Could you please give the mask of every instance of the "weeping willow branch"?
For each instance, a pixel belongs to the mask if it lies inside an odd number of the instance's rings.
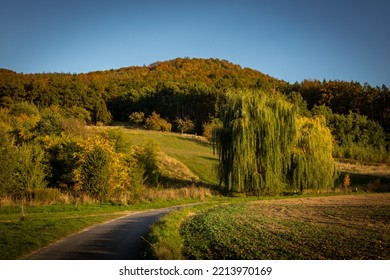
[[[333,139],[330,131],[324,124],[325,120],[318,118],[312,119],[304,117],[296,119],[297,133],[295,139],[295,144],[292,161],[291,180],[291,187],[294,189],[299,189],[301,192],[305,189],[315,189],[332,188],[334,184],[335,166],[334,160],[332,156],[332,145]]]

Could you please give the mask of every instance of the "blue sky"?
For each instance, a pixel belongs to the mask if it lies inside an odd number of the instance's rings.
[[[363,1],[329,0],[324,1],[294,0],[287,1],[277,0],[198,0],[194,1],[178,0],[104,0],[0,0],[0,67],[24,73],[57,72],[77,73],[111,69],[136,65],[148,65],[154,62],[172,59],[179,57],[218,58],[228,60],[243,67],[249,67],[291,83],[305,79],[336,79],[350,81],[367,82],[374,86],[383,84],[390,85],[390,21],[388,16],[390,9],[390,1],[377,0]]]

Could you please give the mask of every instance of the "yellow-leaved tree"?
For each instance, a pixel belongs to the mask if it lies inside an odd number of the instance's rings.
[[[125,155],[121,153],[117,153],[112,143],[108,140],[102,137],[95,135],[84,140],[80,145],[82,149],[79,159],[78,167],[74,172],[76,184],[75,186],[75,190],[85,193],[99,200],[105,200],[111,197],[116,192],[120,192],[129,187],[129,172],[128,167],[125,163]]]

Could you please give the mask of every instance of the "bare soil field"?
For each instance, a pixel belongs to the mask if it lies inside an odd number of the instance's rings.
[[[383,193],[381,194],[346,195],[323,197],[313,197],[277,200],[275,201],[265,201],[250,203],[249,209],[255,210],[260,208],[262,215],[283,219],[288,219],[312,223],[348,225],[348,227],[353,227],[368,226],[374,228],[381,228],[390,233],[390,213],[380,213],[372,210],[384,207],[390,207],[390,193]]]

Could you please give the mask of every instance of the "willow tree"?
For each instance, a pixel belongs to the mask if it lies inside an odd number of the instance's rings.
[[[314,187],[318,187],[321,181],[325,180],[327,185],[334,177],[329,175],[335,170],[330,165],[328,144],[331,148],[331,136],[325,139],[326,144],[320,141],[324,140],[320,133],[328,134],[329,130],[322,130],[321,124],[313,121],[315,129],[310,130],[303,123],[311,123],[305,119],[298,119],[293,106],[282,97],[277,95],[271,95],[258,91],[241,91],[228,94],[226,104],[221,108],[220,117],[223,125],[215,131],[215,147],[220,158],[219,170],[220,185],[224,184],[226,190],[230,192],[243,192],[254,195],[280,193],[283,189]],[[327,147],[322,149],[321,143]],[[324,165],[327,160],[329,164]],[[328,172],[327,168],[333,171]]]
[[[299,189],[301,192],[305,189],[321,189],[332,188],[334,184],[335,166],[334,160],[332,156],[332,145],[333,139],[330,131],[325,125],[325,119],[300,117],[296,120],[297,132],[295,138],[291,169],[290,187],[296,190]]]
[[[215,131],[216,148],[220,161],[219,169],[220,183],[224,183],[226,190],[233,192],[245,192],[251,194],[275,194],[285,187],[287,182],[286,175],[290,167],[293,140],[295,135],[295,115],[291,104],[276,96],[271,98],[262,92],[241,91],[228,94],[226,105],[221,110],[220,116],[223,126]]]

